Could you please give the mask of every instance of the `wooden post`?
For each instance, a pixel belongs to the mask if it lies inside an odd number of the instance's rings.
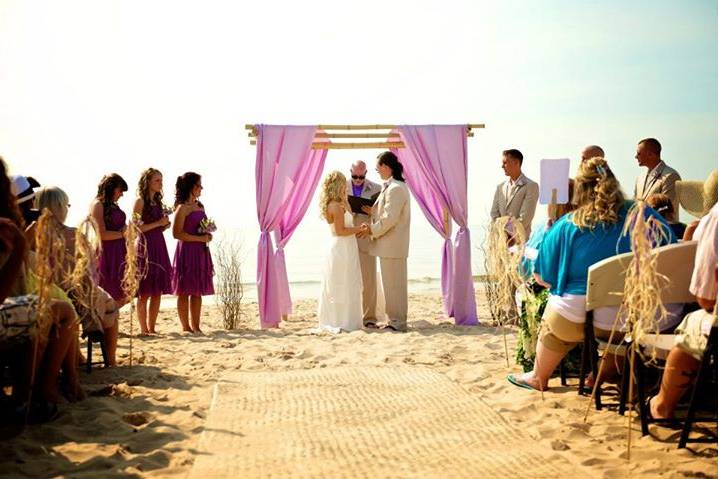
[[[447,238],[450,237],[450,221],[448,209],[445,206],[443,209],[443,218],[444,230],[447,236]]]

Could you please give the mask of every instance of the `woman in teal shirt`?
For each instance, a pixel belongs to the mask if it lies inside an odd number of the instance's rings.
[[[509,381],[518,386],[541,390],[547,389],[549,379],[556,367],[567,353],[583,340],[585,316],[585,300],[588,269],[592,264],[614,255],[630,251],[630,237],[621,235],[625,219],[632,203],[625,200],[618,181],[603,158],[593,158],[581,163],[575,182],[575,201],[578,206],[574,212],[563,216],[546,234],[540,246],[535,266],[535,272],[540,282],[549,288],[550,294],[547,306],[543,316],[534,370],[522,375],[509,375]],[[646,207],[645,216],[652,216],[665,225],[666,235],[665,243],[673,243],[677,241],[665,220],[652,209]]]

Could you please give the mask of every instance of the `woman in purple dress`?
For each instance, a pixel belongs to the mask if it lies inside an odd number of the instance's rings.
[[[135,202],[134,209],[134,217],[141,219],[139,227],[142,234],[139,239],[138,248],[138,268],[142,275],[137,295],[138,299],[137,311],[142,335],[151,334],[157,334],[155,328],[160,305],[161,295],[172,293],[171,282],[171,265],[163,232],[169,227],[170,223],[167,214],[164,210],[162,201],[163,179],[161,172],[153,168],[149,168],[141,174],[138,186],[138,197]],[[149,315],[147,307],[149,299]]]
[[[122,289],[121,283],[125,268],[126,248],[124,234],[126,226],[126,216],[116,203],[128,188],[127,184],[120,175],[114,173],[103,177],[98,187],[97,195],[91,206],[91,215],[97,224],[99,237],[101,241],[101,247],[98,264],[99,284],[115,300],[119,307],[125,304],[129,301]]]
[[[202,231],[200,224],[206,217],[203,206],[198,200],[203,188],[200,175],[191,171],[177,178],[175,201],[175,220],[173,226],[173,235],[178,241],[175,252],[172,279],[173,292],[177,297],[177,308],[183,331],[200,333],[200,319],[202,296],[214,294],[213,281],[213,265],[208,243],[212,240],[212,235]],[[191,325],[188,319],[191,314]]]

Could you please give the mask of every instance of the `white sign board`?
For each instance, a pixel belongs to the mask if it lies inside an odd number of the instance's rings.
[[[539,202],[546,205],[551,203],[552,193],[553,188],[557,190],[557,204],[565,204],[569,202],[569,196],[568,192],[570,159],[542,159],[540,163],[540,193]]]

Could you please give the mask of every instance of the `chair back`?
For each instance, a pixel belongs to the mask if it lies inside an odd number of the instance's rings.
[[[695,259],[697,242],[691,241],[667,245],[653,250],[653,254],[657,256],[656,272],[662,278],[658,281],[661,285],[661,301],[664,305],[672,303],[687,303],[695,301],[695,297],[689,290]],[[610,306],[620,306],[622,302],[625,282],[625,274],[634,254],[630,252],[607,258],[594,264],[589,268],[588,275],[586,301],[586,311],[592,311],[599,307]]]

